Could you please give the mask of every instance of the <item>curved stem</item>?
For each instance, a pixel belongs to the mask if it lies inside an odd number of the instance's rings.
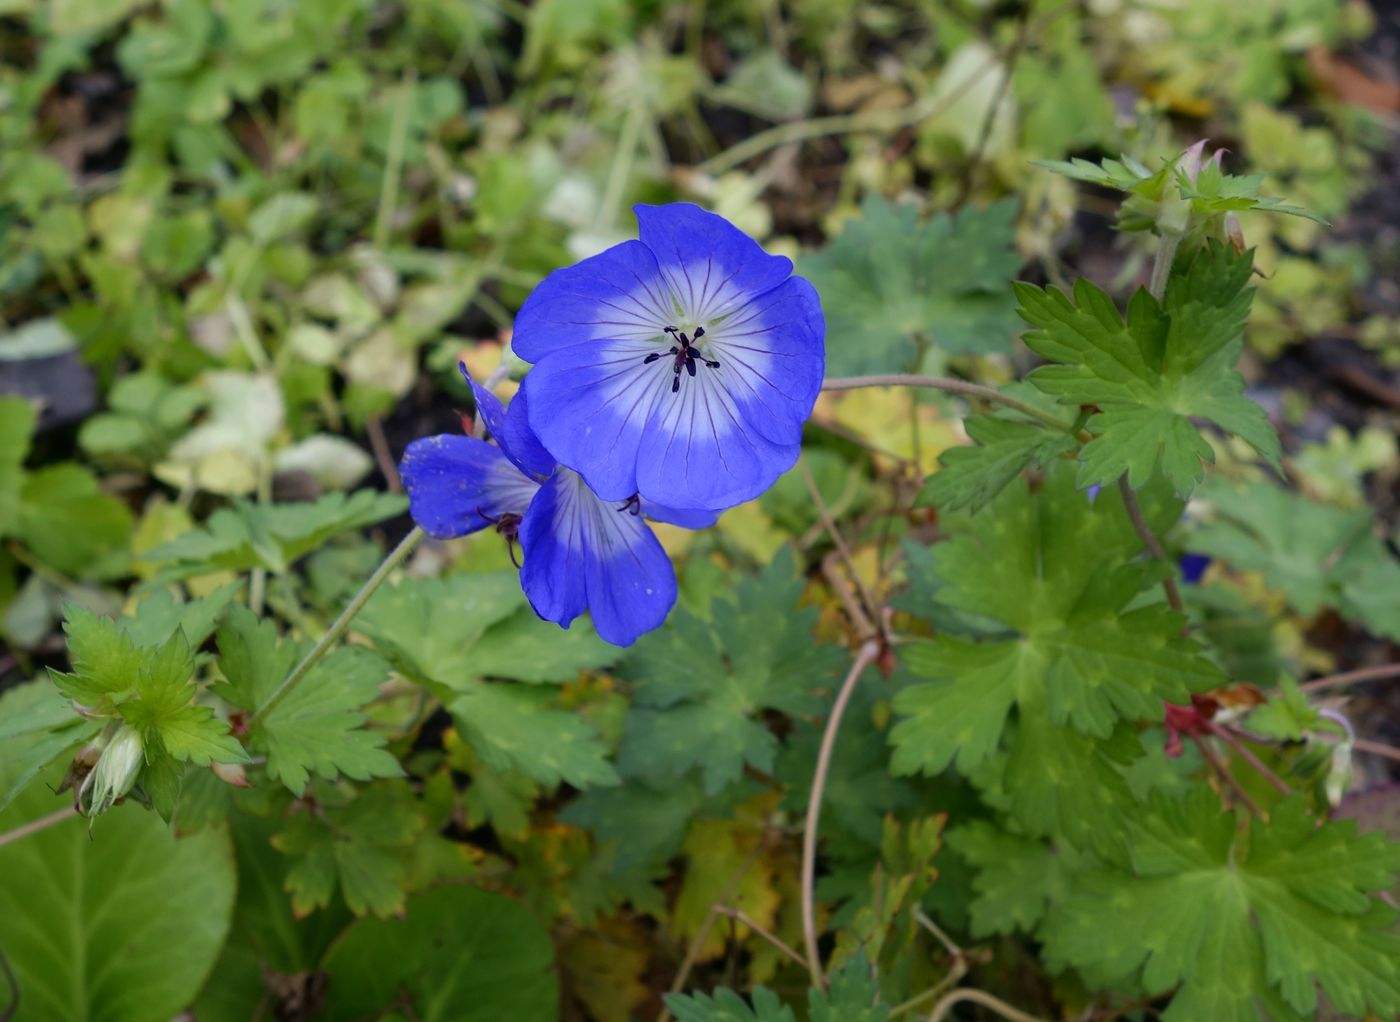
[[[1400,663],[1392,663],[1353,670],[1328,676],[1303,683],[1299,688],[1305,693],[1354,683],[1400,677]]]
[[[879,644],[872,640],[862,644],[838,693],[823,734],[806,811],[801,862],[801,905],[804,940],[807,962],[814,986],[825,990],[826,982],[822,969],[816,938],[814,893],[816,849],[822,798],[838,732],[847,706],[864,671],[880,654]]]
[[[839,391],[871,387],[904,386],[933,389],[998,403],[1018,411],[1054,429],[1068,433],[1074,424],[990,387],[952,378],[910,374],[884,374],[871,376],[825,379],[822,385],[823,390]]]
[[[963,988],[949,993],[937,1003],[929,1017],[928,1022],[941,1022],[955,1004],[965,1001],[970,1001],[983,1007],[1012,1022],[1044,1022],[1035,1016],[1025,1013],[990,994],[976,988]]]
[[[256,710],[250,719],[250,723],[268,714],[336,643],[368,600],[389,575],[408,555],[425,535],[421,527],[415,526],[385,559],[356,594],[335,621],[306,656]]]
[[[1248,763],[1276,789],[1285,796],[1293,794],[1293,789],[1258,757],[1253,751],[1248,748],[1240,738],[1227,727],[1223,727],[1211,721],[1206,721],[1207,726],[1211,733],[1217,736],[1237,754]]]

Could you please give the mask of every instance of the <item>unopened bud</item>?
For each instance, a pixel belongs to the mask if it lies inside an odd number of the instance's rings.
[[[1204,151],[1208,140],[1202,139],[1190,146],[1177,161],[1177,169],[1182,172],[1194,186],[1197,182],[1200,171],[1204,165],[1214,162],[1217,168],[1221,167],[1225,150],[1217,150],[1208,158],[1203,160]]]
[[[1225,214],[1223,224],[1225,239],[1237,252],[1242,253],[1246,250],[1246,244],[1239,219],[1235,212],[1231,211]]]
[[[245,771],[242,765],[216,762],[210,762],[210,768],[217,778],[225,783],[235,787],[248,788],[252,786],[251,782],[247,779]]]
[[[131,789],[144,762],[144,747],[139,733],[127,725],[122,725],[103,750],[95,767],[82,784],[77,798],[79,811],[90,817],[100,815],[125,796]]]

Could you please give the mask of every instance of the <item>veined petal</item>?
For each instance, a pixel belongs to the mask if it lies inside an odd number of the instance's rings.
[[[777,286],[791,274],[793,264],[785,257],[768,255],[757,242],[719,216],[691,203],[673,203],[661,206],[641,205],[633,207],[639,223],[639,239],[652,253],[668,286],[689,318],[702,324],[729,314],[735,308]],[[683,330],[694,323],[682,322],[674,324]]]
[[[666,393],[640,439],[636,460],[636,490],[643,499],[671,508],[722,510],[758,496],[795,463],[801,445],[796,441],[787,444],[771,441],[744,415],[724,384],[721,372],[700,370],[695,377],[685,381],[677,394]]]
[[[541,487],[523,520],[519,535],[526,560],[520,577],[524,591],[539,616],[566,627],[587,608],[598,634],[609,643],[625,647],[663,622],[677,598],[676,580],[671,562],[642,519],[593,494],[578,474],[563,468]]]
[[[629,340],[658,339],[664,326],[674,324],[680,317],[650,250],[639,241],[627,241],[569,267],[553,271],[534,289],[515,318],[511,345],[516,354],[529,362],[539,362],[548,355],[604,338]]]
[[[760,434],[777,444],[799,443],[804,422],[809,417],[821,387],[825,369],[824,345],[825,323],[816,289],[804,278],[792,277],[739,309],[730,317],[708,328],[706,352],[721,364],[716,372],[746,420]]]
[[[475,438],[447,434],[418,439],[407,447],[400,467],[402,478],[409,496],[411,517],[432,537],[447,538],[461,536],[489,526],[504,513],[524,514],[540,485],[523,474],[496,447]]]
[[[517,401],[528,395],[528,415],[535,434],[558,462],[580,472],[600,498],[623,502],[637,492],[636,469],[638,448],[655,408],[675,399],[670,390],[672,375],[663,364],[643,362],[656,346],[645,341],[603,340],[583,349],[553,354],[536,365],[527,376]]]
[[[494,394],[475,380],[464,363],[459,362],[459,370],[472,389],[477,412],[485,423],[488,431],[507,458],[524,473],[542,478],[553,472],[556,462],[543,447],[529,426],[523,394],[518,394],[508,411]]]
[[[654,521],[674,525],[685,529],[700,530],[713,526],[722,512],[717,510],[683,509],[669,507],[644,499],[639,499],[640,513]]]

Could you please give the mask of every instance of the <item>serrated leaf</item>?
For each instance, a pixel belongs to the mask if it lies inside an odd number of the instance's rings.
[[[1335,1006],[1348,1015],[1394,1017],[1400,1010],[1400,939],[1387,931],[1396,913],[1377,898],[1400,869],[1400,847],[1379,834],[1358,835],[1351,821],[1318,825],[1300,796],[1276,805],[1267,821],[1242,821],[1220,810],[1214,793],[1200,789],[1180,805],[1158,795],[1137,819],[1130,844],[1131,868],[1082,873],[1068,898],[1052,909],[1041,932],[1052,967],[1073,964],[1095,985],[1116,985],[1133,978],[1153,997],[1176,990],[1164,1022],[1248,1022],[1309,1017],[1317,1010],[1319,985]]]
[[[811,1022],[885,1022],[891,1015],[891,1007],[880,1003],[879,986],[865,952],[863,948],[838,969],[830,973],[828,990],[810,989],[808,997]]]
[[[3,782],[0,786],[0,812],[4,811],[47,767],[95,735],[103,727],[102,722],[78,717],[73,710],[70,702],[59,695],[47,681],[37,680],[16,687],[0,695],[0,750],[3,754]]]
[[[143,663],[138,672],[135,696],[121,701],[117,708],[125,720],[140,731],[147,750],[148,762],[152,757],[152,741],[177,761],[207,766],[210,762],[239,763],[248,759],[243,746],[229,732],[228,725],[215,717],[211,709],[194,703],[197,690],[193,678],[195,661],[182,630],[176,630],[158,650],[142,649]]]
[[[305,809],[288,816],[285,829],[272,839],[273,846],[294,860],[286,875],[285,886],[291,897],[294,911],[299,918],[328,905],[338,887],[352,913],[387,916],[403,912],[408,861],[413,843],[426,824],[406,783],[376,783],[349,796],[318,785],[315,813]]]
[[[1282,457],[1278,439],[1263,410],[1243,396],[1244,381],[1234,369],[1253,291],[1247,287],[1253,260],[1214,242],[1195,255],[1184,271],[1171,277],[1163,304],[1141,289],[1130,302],[1126,321],[1106,293],[1083,278],[1075,284],[1073,301],[1059,290],[1016,283],[1020,315],[1034,328],[1023,337],[1030,348],[1054,364],[1033,371],[1028,380],[1066,405],[1097,407],[1085,426],[1094,437],[1081,449],[1080,486],[1112,484],[1126,472],[1134,489],[1141,488],[1159,470],[1184,498],[1203,475],[1203,464],[1214,461],[1213,449],[1192,421],[1201,418],[1243,438],[1276,470]]]
[[[1328,606],[1357,619],[1376,634],[1400,640],[1400,564],[1373,532],[1371,514],[1366,508],[1347,510],[1326,506],[1263,481],[1240,488],[1222,480],[1211,480],[1201,494],[1214,505],[1217,518],[1190,535],[1190,548],[1214,556],[1239,569],[1261,572],[1267,584],[1282,591],[1297,611],[1310,616]]]
[[[97,479],[87,468],[71,463],[61,463],[39,469],[26,477],[21,488],[19,513],[15,531],[22,540],[39,558],[59,571],[82,577],[106,577],[119,572],[125,557],[125,546],[133,525],[131,513],[121,501],[101,490]]]
[[[565,631],[539,619],[529,607],[515,571],[459,574],[435,579],[407,579],[375,594],[357,620],[356,628],[368,634],[399,670],[421,680],[437,682],[455,690],[469,687],[480,677],[499,677],[528,682],[559,682],[574,679],[582,670],[604,666],[617,658],[617,649],[599,640],[588,622],[578,622]]]
[[[976,895],[970,905],[973,937],[981,938],[993,934],[1007,934],[1017,931],[1032,933],[1049,905],[1064,898],[1069,884],[1070,873],[1063,854],[1058,854],[1045,842],[1016,835],[1000,829],[985,821],[974,821],[949,831],[946,837],[948,845],[978,869],[973,885]]]
[[[783,1004],[774,993],[761,986],[752,991],[752,1006],[735,992],[723,988],[716,990],[713,996],[702,994],[689,995],[667,994],[663,998],[667,1006],[679,1022],[796,1022],[792,1010]]]
[[[67,637],[72,674],[50,671],[50,677],[60,692],[79,703],[89,706],[101,705],[135,687],[145,655],[119,625],[110,619],[101,617],[77,604],[68,604],[65,609],[64,629]]]
[[[1078,442],[1070,435],[1049,430],[1037,425],[989,416],[974,416],[965,421],[965,430],[975,445],[950,448],[940,456],[940,469],[926,480],[915,506],[934,506],[948,511],[966,508],[974,513],[984,506],[1025,469],[1044,468],[1056,459],[1075,450]]]
[[[1075,489],[1070,468],[1052,469],[1036,492],[1024,481],[1009,486],[983,514],[951,524],[952,539],[935,549],[940,603],[986,621],[1004,636],[973,640],[949,634],[903,647],[900,656],[915,674],[942,680],[905,689],[895,697],[895,709],[905,717],[891,732],[896,773],[938,772],[954,761],[963,772],[973,771],[996,750],[1010,709],[1019,707],[1022,716],[1043,714],[1053,726],[1107,739],[1121,720],[1151,720],[1160,717],[1162,701],[1184,702],[1190,694],[1224,682],[1221,672],[1201,656],[1197,643],[1180,637],[1182,619],[1157,600],[1139,605],[1139,597],[1158,580],[1152,567],[1132,560],[1142,544],[1128,521],[1116,488],[1103,491],[1091,502]]]
[[[642,637],[625,660],[620,672],[636,681],[634,706],[627,719],[618,763],[623,774],[662,784],[678,779],[693,768],[700,768],[707,793],[712,795],[740,776],[746,764],[764,771],[771,771],[779,744],[759,716],[767,708],[794,715],[815,709],[814,692],[829,681],[845,657],[842,650],[812,641],[816,609],[793,610],[805,585],[787,548],[758,577],[741,580],[732,600],[714,600],[709,624],[683,609],[674,612],[666,627]]]
[[[266,752],[268,775],[281,780],[293,793],[301,796],[312,774],[329,779],[343,775],[358,780],[401,776],[402,768],[395,757],[384,748],[385,736],[363,729],[366,717],[361,708],[375,699],[388,675],[387,663],[368,649],[342,646],[319,660],[277,704],[250,723],[251,746]],[[248,712],[259,709],[305,653],[298,644],[279,639],[272,621],[260,621],[245,607],[234,607],[219,632],[220,665],[227,682],[217,689],[225,699]]]
[[[504,683],[476,683],[448,706],[462,735],[481,759],[496,770],[517,770],[544,785],[554,786],[563,781],[579,788],[618,784],[618,775],[607,759],[607,751],[592,726],[575,712],[551,706],[553,694],[547,690]]]
[[[177,574],[205,574],[221,570],[241,571],[259,567],[278,573],[335,535],[371,525],[406,511],[407,501],[400,495],[361,490],[352,494],[330,493],[313,502],[265,505],[236,501],[233,507],[217,510],[202,527],[161,546],[145,555],[148,560],[177,562]]]
[[[469,887],[446,886],[408,900],[403,919],[358,921],[329,953],[324,965],[330,976],[324,1018],[331,1022],[349,1022],[370,1015],[386,1018],[411,1008],[412,1018],[426,1022],[555,1022],[558,1010],[558,981],[554,967],[554,951],[548,931],[524,906],[504,895]]]
[[[916,339],[926,340],[949,353],[1009,351],[1016,324],[1005,288],[1022,263],[1013,246],[1017,206],[1009,199],[980,210],[967,206],[953,218],[941,213],[922,224],[915,208],[871,196],[863,203],[861,218],[848,223],[840,235],[823,249],[800,259],[798,271],[809,278],[821,294],[827,321],[827,367],[831,376],[915,369]]]

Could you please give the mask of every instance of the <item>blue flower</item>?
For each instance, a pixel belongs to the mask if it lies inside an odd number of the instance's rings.
[[[449,539],[493,526],[513,545],[518,540],[523,551],[522,588],[538,616],[566,627],[587,609],[600,636],[611,644],[626,646],[664,621],[678,595],[673,565],[642,516],[691,528],[704,528],[715,522],[715,513],[673,510],[639,498],[622,502],[601,500],[576,472],[556,464],[530,429],[526,394],[520,393],[507,409],[468,375],[480,415],[495,440],[495,445],[468,436],[442,435],[420,439],[408,445],[401,467],[413,519],[431,536]]]
[[[640,237],[549,275],[528,298],[515,321],[512,347],[519,356],[535,364],[522,389],[529,394],[529,423],[552,457],[580,473],[594,492],[608,501],[638,497],[674,508],[721,510],[759,495],[796,462],[803,426],[819,393],[824,372],[824,321],[817,292],[806,280],[793,276],[789,259],[767,255],[756,242],[716,215],[687,203],[636,207]]]

